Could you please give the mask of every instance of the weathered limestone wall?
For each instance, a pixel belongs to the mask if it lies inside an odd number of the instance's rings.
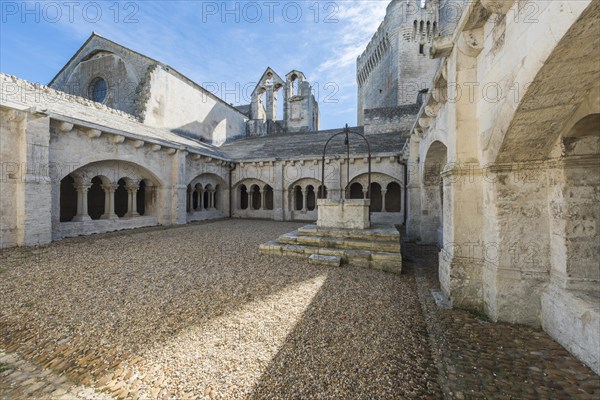
[[[318,189],[321,184],[321,158],[308,158],[295,160],[268,160],[244,162],[238,164],[232,174],[233,201],[232,206],[234,217],[271,218],[277,220],[291,220],[316,221],[317,217],[316,206],[312,211],[304,206],[310,187],[314,194],[314,206],[318,197]],[[368,164],[365,156],[355,155],[350,162],[350,177],[349,181],[345,160],[337,156],[326,158],[325,173],[325,183],[328,199],[342,199],[348,181],[361,183],[364,192],[366,188]],[[391,156],[383,156],[372,159],[372,183],[377,183],[385,190],[390,182],[396,182],[400,187],[399,212],[376,212],[376,217],[387,222],[402,223],[404,210],[404,173],[403,166],[397,162],[397,157]],[[241,209],[240,188],[242,184],[247,188],[256,185],[262,190],[268,185],[273,191],[273,208],[248,209]],[[302,188],[303,206],[301,210],[296,208],[296,187]]]
[[[18,245],[31,245],[50,242],[51,237],[50,226],[47,222],[50,216],[50,180],[48,174],[48,156],[49,136],[48,129],[49,119],[43,115],[27,113],[12,109],[2,109],[0,116],[1,135],[0,142],[2,165],[2,175],[0,181],[0,202],[2,210],[0,232],[0,247],[8,247]],[[30,199],[36,199],[35,203]]]
[[[182,135],[199,139],[217,145],[224,143],[228,138],[243,135],[246,130],[246,117],[233,107],[216,99],[213,95],[165,69],[164,67],[158,67],[152,71],[149,83],[150,93],[146,106],[145,118],[143,122],[151,126],[170,129]]]
[[[89,98],[89,87],[94,78],[101,77],[106,80],[109,89],[105,104],[109,107],[123,111],[133,115],[137,115],[136,101],[140,99],[140,92],[144,82],[144,78],[149,68],[155,64],[152,60],[140,54],[125,48],[120,45],[95,34],[93,34],[74,57],[56,76],[48,85],[53,88],[80,97]]]
[[[392,132],[396,132],[409,131],[412,127],[419,109],[418,105],[408,105],[399,107],[370,109],[364,110],[364,130],[365,134],[372,134]]]
[[[551,335],[596,371],[600,371],[597,326],[600,316],[597,304],[600,279],[600,248],[598,195],[598,157],[600,146],[597,130],[600,120],[600,96],[596,82],[600,79],[597,62],[588,55],[600,41],[592,28],[600,14],[600,4],[593,2],[552,1],[536,3],[535,21],[528,20],[527,8],[519,2],[479,1],[470,3],[456,30],[434,53],[443,59],[431,85],[435,90],[426,98],[404,153],[409,161],[419,161],[420,182],[411,176],[409,183],[409,235],[416,240],[431,240],[430,217],[419,216],[418,210],[429,212],[439,199],[443,205],[443,246],[440,256],[440,284],[454,305],[484,311],[493,319],[542,326]],[[426,185],[430,159],[440,159],[439,152],[429,152],[439,142],[445,145],[448,163],[441,169],[444,195],[437,199],[435,189]]]

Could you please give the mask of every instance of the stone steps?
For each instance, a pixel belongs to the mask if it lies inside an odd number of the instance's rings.
[[[373,226],[372,228],[364,230],[333,228],[320,228],[315,225],[307,225],[298,229],[298,234],[304,236],[312,236],[329,237],[353,239],[374,241],[375,240],[379,241],[400,242],[400,234],[395,227],[385,226]]]
[[[278,241],[283,244],[314,246],[324,248],[344,249],[355,250],[363,250],[387,252],[400,252],[400,244],[399,240],[388,241],[372,240],[358,239],[338,237],[308,236],[300,235],[297,230],[279,237]]]
[[[326,266],[340,267],[342,259],[338,256],[329,256],[318,254],[312,254],[309,258],[309,263],[314,264]]]
[[[393,227],[378,228],[363,230],[329,229],[317,228],[313,225],[309,225],[296,231],[285,234],[274,240],[260,245],[260,251],[270,255],[304,257],[308,257],[311,264],[316,264],[330,266],[351,265],[361,267],[381,270],[394,273],[401,273],[402,263],[402,256],[400,250],[400,239],[399,232]],[[341,235],[336,238],[335,233]]]

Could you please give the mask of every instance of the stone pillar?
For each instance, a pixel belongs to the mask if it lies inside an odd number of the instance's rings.
[[[201,212],[203,211],[204,207],[204,197],[203,199],[204,190],[198,188],[196,189],[198,201],[197,210]]]
[[[387,212],[386,207],[386,201],[385,197],[387,192],[387,189],[381,189],[382,205],[381,213],[382,212]]]
[[[307,212],[307,204],[308,190],[307,188],[303,188],[302,191],[303,199],[303,203],[302,212]]]
[[[265,210],[266,208],[266,200],[265,202],[266,197],[265,195],[266,191],[264,190],[260,190],[261,202],[261,210]]]
[[[126,215],[128,218],[139,217],[139,215],[137,211],[137,192],[139,188],[138,185],[127,185],[126,188],[128,192],[128,210]]]
[[[212,189],[208,191],[208,208],[212,210],[213,208],[214,210],[214,197],[215,191],[216,190]]]
[[[368,189],[363,189],[363,199],[367,199],[368,191]]]
[[[194,211],[193,204],[193,196],[194,190],[190,190],[189,193],[188,197],[189,201],[189,205],[190,211],[188,212],[192,213]]]
[[[107,184],[101,186],[105,192],[105,213],[101,217],[101,219],[118,219],[118,217],[114,211],[114,195],[118,185],[114,184]]]
[[[247,194],[248,196],[248,210],[252,210],[253,208],[252,199],[253,191],[251,190],[249,190]]]
[[[90,184],[74,184],[75,188],[77,192],[77,215],[73,219],[73,221],[86,221],[91,220],[88,213],[88,197],[87,199],[88,192],[91,186]]]

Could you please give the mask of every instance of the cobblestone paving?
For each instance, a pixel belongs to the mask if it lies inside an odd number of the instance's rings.
[[[0,348],[0,398],[31,399],[38,399],[47,398],[61,400],[113,400],[113,397],[106,394],[96,392],[93,388],[86,387],[72,383],[64,376],[60,376],[48,368],[44,368],[23,359],[14,353],[7,354]]]
[[[446,310],[436,307],[430,289],[439,289],[437,261],[438,257],[437,248],[404,243],[403,250],[405,257],[404,267],[416,276],[420,296],[429,331],[433,354],[440,372],[439,383],[447,399],[600,399],[600,377],[570,354],[543,331],[522,325],[489,322],[485,317],[460,310]]]

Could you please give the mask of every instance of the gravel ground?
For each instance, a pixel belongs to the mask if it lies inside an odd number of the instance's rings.
[[[73,239],[34,249],[12,249],[2,252],[0,271],[0,347],[59,374],[78,384],[89,386],[118,398],[309,399],[359,399],[438,398],[442,395],[437,382],[437,370],[430,354],[426,324],[422,314],[413,274],[399,276],[358,268],[327,268],[309,265],[305,259],[266,256],[258,253],[258,245],[302,225],[298,224],[247,220],[226,220],[167,229],[155,228]],[[9,394],[0,377],[0,396]]]

